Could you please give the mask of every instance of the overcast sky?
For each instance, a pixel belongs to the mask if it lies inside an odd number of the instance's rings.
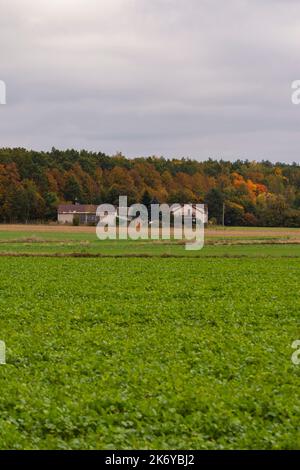
[[[7,84],[7,106],[0,105],[0,146],[19,146],[36,149],[67,148],[98,150],[111,154],[121,151],[127,156],[163,155],[167,157],[218,158],[269,159],[273,161],[300,161],[300,106],[291,104],[291,82],[300,78],[300,0],[0,0],[0,78]]]

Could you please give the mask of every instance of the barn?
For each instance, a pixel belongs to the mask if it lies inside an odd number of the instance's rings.
[[[62,204],[64,205],[59,205],[58,210],[58,224],[74,224],[77,219],[79,225],[93,225],[97,223],[98,219],[96,214],[98,205],[71,204]]]

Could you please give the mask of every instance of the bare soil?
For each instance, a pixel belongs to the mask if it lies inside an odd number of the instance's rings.
[[[250,237],[261,238],[267,237],[300,240],[300,228],[246,228],[226,227],[225,229],[219,228],[207,228],[205,231],[205,237],[211,237],[228,238],[226,237],[246,238]],[[5,232],[10,232],[53,233],[88,233],[92,234],[95,233],[95,227],[79,226],[79,227],[64,225],[56,225],[58,224],[48,225],[22,224],[0,224],[0,231]]]

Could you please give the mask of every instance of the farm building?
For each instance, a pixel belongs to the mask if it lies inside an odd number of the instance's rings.
[[[97,221],[97,217],[96,213],[98,205],[69,204],[68,204],[58,206],[58,224],[73,224],[77,217],[79,225],[84,225],[95,224]]]
[[[66,204],[58,206],[58,224],[73,224],[76,217],[79,225],[94,225],[99,221],[99,217],[97,217],[97,205],[71,204]],[[196,204],[185,204],[172,211],[175,217],[181,217],[187,219],[190,217],[194,222],[197,219],[207,223],[208,219],[207,207],[203,208],[198,207]],[[115,220],[115,218],[119,212],[119,208],[115,207],[115,214],[111,214],[112,220]],[[125,217],[129,222],[135,217]]]
[[[182,205],[173,211],[174,216],[177,217],[181,217],[190,218],[193,220],[200,220],[204,223],[208,223],[208,209],[206,205],[205,204],[204,208],[200,207],[195,204],[189,203],[190,204],[186,204]]]

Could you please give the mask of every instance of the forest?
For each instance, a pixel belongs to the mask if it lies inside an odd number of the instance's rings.
[[[209,206],[209,224],[221,224],[223,211],[225,206],[225,224],[233,226],[277,226],[300,227],[300,166],[296,163],[272,163],[266,160],[261,162],[244,160],[230,161],[210,159],[199,161],[185,158],[179,159],[168,159],[153,156],[147,157],[127,158],[120,153],[110,156],[100,152],[77,151],[72,149],[62,151],[54,148],[48,152],[31,151],[21,148],[1,148],[0,153],[0,222],[5,223],[44,222],[57,220],[57,208],[60,203],[77,202],[84,204],[117,203],[120,195],[127,195],[129,204],[136,202],[149,203],[153,198],[160,203],[205,203]]]

